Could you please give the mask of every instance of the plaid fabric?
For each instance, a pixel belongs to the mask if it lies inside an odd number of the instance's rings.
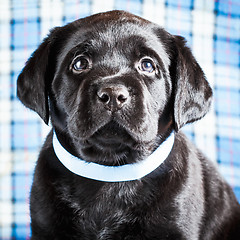
[[[231,185],[240,201],[240,73],[239,69],[240,63],[240,47],[239,43],[240,35],[240,0],[165,0],[103,0],[99,1],[95,0],[1,0],[0,5],[0,239],[28,239],[30,234],[29,201],[29,192],[32,181],[33,172],[39,149],[49,128],[45,126],[35,113],[23,107],[16,97],[16,79],[25,62],[51,28],[94,13],[114,9],[123,9],[144,17],[163,26],[171,33],[184,36],[188,42],[214,90],[214,103],[210,112],[204,119],[197,123],[184,127],[185,132],[210,159],[218,163],[220,170]]]

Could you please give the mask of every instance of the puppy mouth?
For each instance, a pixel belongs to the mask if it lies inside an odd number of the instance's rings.
[[[104,147],[112,149],[118,146],[123,145],[133,148],[138,148],[137,145],[141,145],[141,143],[149,143],[153,141],[155,136],[156,129],[155,128],[156,123],[151,121],[150,117],[146,117],[145,121],[139,120],[136,122],[126,114],[116,113],[109,114],[103,112],[102,114],[97,114],[98,118],[94,116],[93,121],[91,117],[87,120],[77,121],[75,117],[75,119],[71,119],[68,124],[68,128],[71,136],[74,140],[74,141],[85,145],[89,143],[99,145],[102,147]]]
[[[135,141],[124,127],[114,121],[110,121],[102,127],[97,130],[93,135],[86,140],[82,149],[81,153],[86,161],[91,161],[93,160],[99,163],[106,165],[121,165],[132,162],[131,157],[129,158],[131,150],[138,150],[137,145]]]
[[[92,139],[98,142],[104,146],[111,146],[115,145],[118,146],[125,143],[126,144],[132,138],[126,129],[118,123],[115,121],[113,120],[108,123],[95,132],[91,138]]]
[[[116,114],[107,115],[103,113],[102,115],[96,115],[100,118],[98,120],[94,121],[94,125],[87,129],[89,131],[82,132],[82,128],[83,129],[87,127],[82,124],[78,124],[79,128],[72,129],[75,130],[71,132],[72,139],[79,156],[87,161],[92,162],[92,161],[97,162],[101,164],[108,165],[120,165],[128,163],[134,162],[139,153],[144,152],[145,154],[145,148],[151,145],[152,141],[148,142],[143,137],[147,136],[142,134],[141,133],[141,125],[134,125],[125,117],[124,119],[121,114],[114,113]],[[75,126],[72,124],[68,126]],[[145,126],[149,127],[149,124]]]

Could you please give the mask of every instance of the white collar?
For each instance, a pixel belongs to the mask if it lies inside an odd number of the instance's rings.
[[[91,162],[87,162],[71,154],[65,149],[62,146],[58,140],[55,131],[53,131],[53,147],[56,155],[60,161],[67,169],[76,174],[80,176],[100,181],[109,182],[119,182],[136,180],[141,178],[147,175],[153,171],[161,165],[171,152],[174,142],[174,132],[148,157],[144,160],[140,161],[136,163],[123,165],[119,166],[106,166]]]

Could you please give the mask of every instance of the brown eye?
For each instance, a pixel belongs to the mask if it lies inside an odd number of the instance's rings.
[[[155,65],[152,59],[145,58],[141,60],[139,66],[139,70],[140,70],[147,73],[151,73],[155,71],[156,69]]]
[[[141,66],[142,70],[150,73],[154,71],[154,66],[151,64],[153,63],[147,60],[143,60],[145,61],[142,61]]]
[[[76,73],[79,73],[83,71],[91,68],[89,59],[87,57],[83,56],[78,56],[80,57],[76,57],[73,61],[72,65],[71,66],[72,71]]]

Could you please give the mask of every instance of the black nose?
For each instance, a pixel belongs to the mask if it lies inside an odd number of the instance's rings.
[[[105,86],[99,89],[97,93],[98,99],[104,105],[106,109],[111,111],[113,112],[119,110],[128,102],[129,98],[129,93],[126,87],[121,85],[108,85],[110,86]]]

